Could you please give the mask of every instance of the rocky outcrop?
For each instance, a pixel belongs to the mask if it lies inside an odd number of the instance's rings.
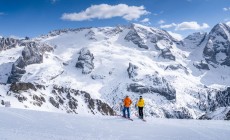
[[[130,41],[134,43],[135,44],[140,48],[148,49],[149,48],[145,43],[141,37],[140,37],[136,31],[136,30],[133,29],[129,31],[127,35],[126,35],[124,39],[128,41]]]
[[[93,61],[94,57],[92,53],[86,48],[84,48],[80,50],[80,57],[79,55],[78,60],[76,64],[76,67],[82,69],[82,73],[84,74],[88,74],[91,73],[94,68],[94,64]]]
[[[26,65],[34,64],[38,63],[42,63],[43,61],[43,56],[39,49],[37,44],[34,42],[29,42],[29,44],[28,42],[22,52],[22,56],[24,60]]]
[[[0,51],[8,49],[15,48],[18,44],[20,41],[18,39],[10,38],[0,38]]]
[[[230,120],[230,109],[229,111],[226,115],[225,121],[226,120]]]
[[[139,74],[137,72],[138,68],[137,66],[132,64],[133,63],[129,63],[129,66],[127,70],[129,78],[133,78]]]
[[[216,97],[216,101],[218,105],[218,107],[225,107],[230,106],[230,87],[227,87],[226,90],[220,91],[217,92]]]
[[[53,48],[51,46],[43,44],[41,44],[34,42],[24,42],[19,45],[21,46],[25,46],[22,52],[22,56],[20,56],[12,66],[11,74],[10,75],[8,78],[7,83],[10,83],[19,82],[22,76],[26,73],[25,68],[28,65],[42,63],[43,61],[43,53],[46,51],[52,51]]]
[[[222,108],[218,108],[213,111],[208,111],[204,114],[197,119],[204,120],[213,120],[211,119],[220,120],[230,120],[230,107],[220,107]]]
[[[203,61],[199,62],[194,62],[193,65],[200,70],[210,70],[210,69],[207,63]]]
[[[92,74],[91,77],[93,80],[104,79],[106,78],[106,76],[97,74]]]
[[[50,97],[49,100],[52,105],[57,108],[59,108],[59,103],[57,102],[56,101],[53,97]]]
[[[139,93],[143,94],[146,93],[151,92],[149,87],[147,87],[143,85],[136,83],[132,83],[128,86],[127,90],[135,93]]]
[[[11,73],[9,77],[8,78],[7,83],[14,83],[20,81],[20,80],[23,75],[24,74],[26,73],[25,68],[26,65],[24,60],[23,57],[19,57],[16,61],[12,66]]]
[[[207,92],[207,96],[203,104],[201,99],[200,103],[205,105],[202,107],[206,113],[199,117],[199,119],[225,119],[229,118],[229,114],[228,114],[230,110],[230,87],[227,87],[227,88],[223,90],[211,89]]]
[[[147,75],[145,79],[145,83],[144,81],[141,82],[146,84],[144,85],[136,83],[133,83],[128,86],[127,89],[129,91],[142,94],[147,93],[157,93],[163,96],[168,100],[174,100],[176,97],[176,91],[172,86],[171,84],[167,82],[165,78],[157,76],[157,74],[153,74],[155,75]]]
[[[184,66],[180,64],[176,64],[172,65],[168,65],[165,69],[166,70],[177,70],[181,69],[182,70],[187,74],[189,74],[188,69]]]
[[[175,61],[176,58],[175,57],[172,53],[169,48],[165,48],[161,50],[161,54],[158,56],[164,57],[162,58],[167,59]]]
[[[96,114],[94,113],[99,112],[104,115],[115,115],[115,113],[111,107],[107,104],[98,99],[93,99],[90,95],[90,94],[84,91],[77,90],[73,89],[60,87],[58,86],[54,86],[52,92],[56,97],[56,98],[49,99],[52,105],[58,108],[61,106],[65,106],[66,109],[67,107],[67,112],[70,113],[76,113],[78,108],[79,108],[78,102],[79,99],[83,99],[91,113]],[[65,103],[63,101],[65,100],[67,99],[69,100],[67,104],[63,104]],[[82,98],[77,98],[80,96]]]
[[[91,30],[89,30],[85,35],[85,37],[89,39],[90,40],[96,41],[97,40],[95,36],[95,33]]]
[[[40,95],[40,96],[34,94],[32,97],[34,101],[33,104],[33,105],[40,106],[41,107],[43,103],[47,102],[46,101],[44,97]]]
[[[37,91],[37,89],[43,89],[44,91],[45,87],[46,86],[30,83],[19,82],[15,83],[12,83],[10,86],[9,91],[11,91],[17,93],[22,91],[26,91],[30,90]]]
[[[165,117],[166,118],[170,118],[185,119],[193,119],[192,115],[190,114],[189,110],[183,107],[180,108],[175,110],[171,111],[173,112],[166,111],[168,110],[163,110]]]
[[[69,88],[65,88],[60,86],[55,85],[48,88],[52,88],[52,90],[51,94],[45,94],[42,92],[47,91],[46,90],[45,86],[36,84],[28,83],[14,83],[12,84],[11,84],[8,92],[7,93],[8,96],[12,96],[16,98],[21,103],[25,102],[32,105],[41,107],[45,102],[47,106],[49,103],[56,108],[61,110],[65,110],[68,113],[75,113],[77,114],[84,105],[84,109],[88,109],[90,111],[87,113],[95,114],[100,113],[98,114],[107,115],[115,115],[115,113],[113,109],[106,103],[98,99],[93,99],[90,95],[90,94],[84,91],[77,90]],[[47,101],[45,100],[48,99]]]

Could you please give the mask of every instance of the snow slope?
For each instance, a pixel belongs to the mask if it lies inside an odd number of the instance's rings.
[[[151,140],[155,139],[158,140],[223,140],[229,140],[230,134],[230,124],[226,121],[204,121],[196,120],[152,119],[147,119],[147,122],[144,122],[134,117],[134,121],[130,121],[119,117],[102,117],[73,115],[33,111],[16,109],[4,108],[0,108],[0,139],[3,140],[73,140],[134,140],[138,140],[142,139]]]

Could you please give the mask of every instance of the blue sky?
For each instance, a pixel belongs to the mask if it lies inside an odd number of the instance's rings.
[[[223,22],[230,23],[230,0],[0,0],[0,35],[5,36],[9,36],[13,35],[22,37],[26,36],[33,37],[38,36],[42,34],[46,34],[50,31],[57,29],[87,27],[114,26],[119,24],[124,25],[132,23],[139,23],[150,26],[161,28],[185,36],[193,32],[202,31],[209,31],[216,23]]]

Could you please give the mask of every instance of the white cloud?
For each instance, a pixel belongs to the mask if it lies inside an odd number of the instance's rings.
[[[167,31],[172,37],[180,41],[181,40],[183,39],[183,36],[180,34],[169,31]]]
[[[209,28],[209,25],[206,23],[201,24],[203,25],[199,25],[196,21],[192,21],[190,22],[183,22],[178,24],[172,23],[173,24],[162,25],[159,27],[164,28],[170,28],[175,27],[175,30],[201,30]]]
[[[174,23],[170,23],[172,24],[161,25],[160,28],[169,28],[176,27],[178,25]]]
[[[230,7],[226,7],[222,9],[224,10],[222,11],[230,11]]]
[[[93,5],[90,7],[81,12],[77,13],[64,13],[61,18],[61,19],[66,20],[75,21],[79,21],[90,20],[95,18],[100,19],[107,19],[115,17],[121,17],[126,20],[134,20],[139,18],[144,15],[151,13],[147,11],[146,11],[144,6],[129,6],[125,4],[111,5],[105,4],[101,4],[99,5]]]
[[[158,24],[164,24],[166,22],[164,20],[160,20],[159,22],[158,20]]]
[[[209,28],[209,25],[206,23],[201,24],[203,25],[199,25],[197,22],[194,21],[190,22],[183,22],[179,24],[178,23],[175,29],[176,30],[201,30]]]
[[[140,21],[140,22],[144,23],[149,22],[149,18],[146,18]]]

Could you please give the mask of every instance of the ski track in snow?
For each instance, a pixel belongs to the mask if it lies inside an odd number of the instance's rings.
[[[230,134],[230,125],[228,121],[203,121],[197,120],[155,119],[147,119],[147,123],[142,121],[137,118],[133,117],[134,121],[130,121],[125,119],[118,116],[113,117],[103,116],[91,116],[73,115],[56,113],[40,112],[36,111],[15,109],[7,108],[0,108],[0,140],[70,140],[138,140],[142,139],[153,140],[200,140],[229,140]]]

